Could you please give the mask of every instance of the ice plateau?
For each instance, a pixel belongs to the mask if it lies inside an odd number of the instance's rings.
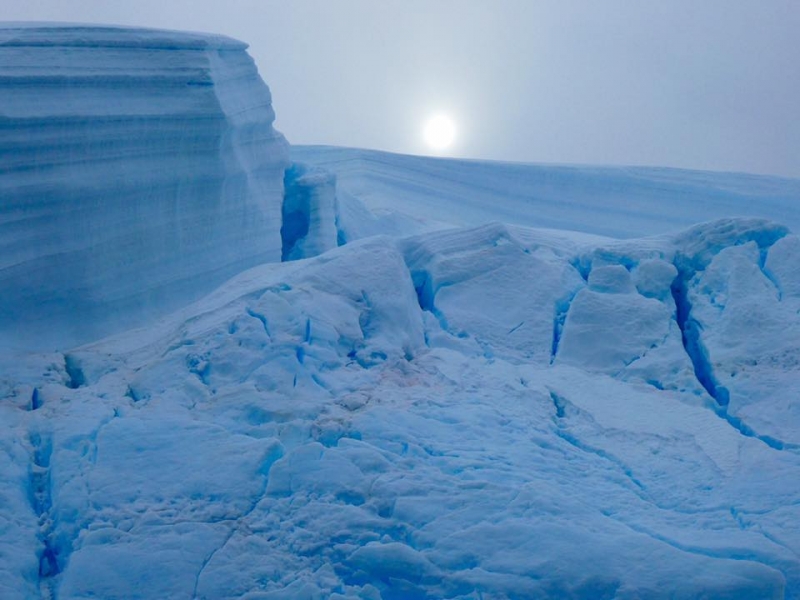
[[[676,170],[538,166],[425,158],[337,148],[294,147],[289,160],[268,108],[254,126],[270,140],[249,155],[276,177],[262,195],[249,164],[234,161],[237,119],[215,112],[215,150],[177,155],[156,140],[108,158],[112,171],[131,169],[124,202],[93,146],[77,149],[55,129],[46,144],[34,135],[54,125],[46,119],[34,130],[0,112],[0,147],[12,166],[0,172],[0,246],[9,248],[0,307],[0,521],[0,599],[336,599],[800,599],[800,238],[800,181]],[[246,65],[235,93],[244,107],[268,97],[240,43],[215,37],[154,31],[14,26],[0,35],[22,57],[44,48],[69,71],[115,58],[115,70],[158,70],[169,50],[206,64],[222,55]],[[201,104],[232,74],[204,72],[208,85],[142,89],[140,111],[180,102],[179,94]],[[74,85],[70,76],[35,82],[35,63],[0,81],[12,87],[24,76],[31,110]],[[127,74],[92,89],[96,106],[129,97]],[[191,243],[157,246],[153,235],[216,226]],[[191,281],[166,303],[157,292],[182,264]],[[89,314],[68,301],[91,285],[100,301]],[[97,279],[64,244],[74,237],[93,258]],[[154,183],[147,175],[161,162],[183,184]],[[134,143],[135,113],[116,120],[117,134]],[[74,232],[95,210],[100,238]],[[0,43],[0,73],[27,62],[5,61]],[[272,208],[255,219],[249,211],[262,200]],[[217,183],[193,187],[209,171]],[[166,189],[185,189],[179,203]],[[220,159],[231,172],[209,169]],[[92,330],[97,313],[106,324]]]

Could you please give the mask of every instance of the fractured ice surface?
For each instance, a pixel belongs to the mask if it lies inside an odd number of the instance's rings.
[[[773,249],[794,246],[796,237],[765,221],[728,220],[655,239],[619,241],[494,224],[404,238],[375,237],[345,245],[312,259],[256,267],[235,277],[209,296],[148,328],[119,335],[57,356],[32,357],[14,382],[7,368],[3,403],[4,505],[0,551],[11,560],[0,562],[7,598],[24,598],[41,588],[60,598],[477,598],[796,598],[800,589],[800,459],[795,399],[798,394],[797,308],[768,284],[758,287],[760,253],[788,287],[794,258]],[[726,406],[700,380],[700,363],[729,395]],[[736,305],[753,307],[752,296],[773,298],[768,312],[740,313]],[[695,347],[686,341],[689,320],[699,323]],[[697,272],[680,272],[674,265],[696,264]],[[723,295],[731,317],[718,315]]]
[[[274,129],[270,94],[241,42],[220,36],[136,29],[14,24],[0,27],[0,289],[0,342],[3,346],[60,349],[139,324],[193,300],[236,273],[262,262],[281,260],[280,233],[284,170],[288,164],[288,145]]]

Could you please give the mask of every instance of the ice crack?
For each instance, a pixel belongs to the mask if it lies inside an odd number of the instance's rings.
[[[218,552],[219,552],[225,548],[238,529],[234,523],[221,545],[213,550],[204,560],[197,574],[196,574],[194,586],[192,594],[192,599],[196,600],[198,597],[198,590],[200,578],[207,566]],[[252,512],[252,508],[251,510],[248,512]]]
[[[583,452],[594,455],[609,462],[622,472],[629,481],[639,490],[637,494],[646,491],[646,486],[634,476],[630,468],[622,461],[615,456],[600,448],[594,447],[582,441],[566,429],[563,421],[567,415],[567,409],[572,406],[568,401],[554,392],[550,390],[550,397],[555,409],[555,419],[556,423],[555,434],[560,438],[575,448]]]
[[[40,392],[38,388],[34,388],[31,395],[31,399],[29,407],[29,410],[35,411],[41,408],[43,404],[43,400]]]
[[[789,444],[767,435],[758,434],[740,418],[727,412],[731,396],[728,389],[720,384],[715,373],[707,350],[701,339],[702,326],[691,316],[693,308],[688,296],[687,284],[695,275],[694,271],[683,269],[677,260],[675,264],[678,274],[671,287],[672,296],[676,307],[676,320],[681,332],[683,347],[692,364],[696,379],[717,404],[716,414],[744,436],[757,439],[775,450],[798,449],[800,445]]]
[[[269,327],[268,320],[266,316],[262,314],[257,312],[250,308],[247,308],[246,311],[249,316],[256,319],[261,323],[266,334],[271,341],[272,337]]]
[[[725,410],[716,410],[717,414],[727,422],[742,435],[756,439],[764,443],[771,448],[778,450],[796,450],[800,449],[800,445],[788,443],[774,437],[757,433],[749,426],[743,422],[740,418],[730,414]]]
[[[726,407],[729,403],[729,391],[718,383],[708,356],[708,352],[703,343],[700,334],[702,329],[699,323],[691,317],[692,306],[688,297],[687,282],[693,275],[680,271],[680,267],[676,263],[679,273],[671,287],[671,292],[676,308],[676,320],[681,332],[683,346],[692,364],[696,379],[719,406]]]
[[[68,376],[67,388],[76,389],[82,386],[86,385],[86,380],[85,375],[76,358],[70,354],[64,354],[65,370]]]
[[[553,322],[553,328],[551,348],[550,359],[550,365],[554,363],[558,353],[560,342],[564,327],[572,302],[577,294],[576,290],[567,296],[557,301],[555,307],[555,314]]]
[[[201,576],[216,554],[223,550],[234,536],[246,522],[249,517],[257,508],[266,495],[270,477],[270,473],[275,462],[284,455],[283,445],[276,441],[268,450],[264,458],[259,472],[262,477],[262,484],[259,492],[255,494],[250,505],[244,512],[234,519],[224,519],[216,522],[231,521],[231,528],[221,544],[210,553],[203,561],[196,575],[192,595],[193,600],[199,599],[198,592]]]
[[[764,276],[774,287],[776,291],[776,297],[780,302],[783,298],[783,290],[779,281],[770,270],[766,267],[766,263],[768,256],[769,248],[760,248],[758,266],[761,272]]]
[[[648,528],[610,515],[605,515],[635,532],[648,536],[657,541],[668,545],[680,551],[710,558],[757,562],[773,568],[778,568],[770,558],[756,551],[745,548],[732,547],[719,549],[706,548],[701,546],[683,543]]]
[[[52,451],[52,442],[49,436],[44,436],[38,433],[32,433],[29,438],[32,451],[32,459],[29,471],[29,490],[31,506],[37,517],[39,526],[38,536],[40,547],[37,553],[39,560],[38,577],[41,597],[46,600],[56,600],[56,588],[54,579],[61,572],[63,559],[54,539],[55,524],[52,515],[52,492],[50,462]]]

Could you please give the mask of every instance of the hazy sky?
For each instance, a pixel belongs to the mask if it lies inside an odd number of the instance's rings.
[[[800,0],[121,0],[0,0],[0,18],[11,20],[61,20],[123,24],[219,32],[250,42],[250,50],[273,93],[278,127],[292,143],[318,143],[375,148],[401,152],[426,153],[421,132],[425,119],[434,112],[447,112],[458,124],[458,140],[449,155],[534,162],[658,165],[768,173],[800,177]]]

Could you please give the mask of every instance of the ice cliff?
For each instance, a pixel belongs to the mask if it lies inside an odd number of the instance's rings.
[[[284,170],[288,165],[288,144],[274,128],[271,97],[243,43],[221,36],[126,28],[11,24],[0,27],[0,290],[0,338],[2,345],[43,348],[65,347],[139,324],[198,297],[234,274],[261,262],[281,260],[280,236]]]

